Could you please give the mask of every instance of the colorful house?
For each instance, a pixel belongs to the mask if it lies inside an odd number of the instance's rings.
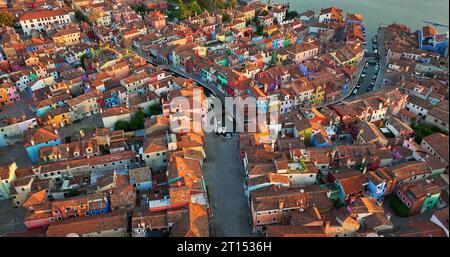
[[[411,216],[420,213],[422,213],[433,208],[436,204],[440,196],[441,190],[438,186],[428,181],[421,181],[414,184],[406,184],[402,185],[397,189],[396,194],[391,200],[391,205],[394,211],[397,215],[402,216]]]
[[[332,147],[333,145],[331,141],[327,136],[325,131],[324,130],[319,131],[319,132],[312,134],[311,139],[311,143],[313,147],[325,148],[326,147]]]
[[[325,99],[325,92],[322,86],[321,86],[316,83],[312,82],[312,85],[313,83],[315,89],[313,93],[312,101],[312,105],[315,106],[317,106],[323,104]]]
[[[229,68],[225,68],[218,71],[217,72],[217,82],[220,90],[229,94],[233,95],[234,91],[233,90],[238,83],[239,81],[243,79],[243,76],[238,75],[236,72]]]
[[[20,96],[18,90],[19,89],[15,86],[14,85],[5,83],[0,85],[0,106],[7,105],[11,104],[20,100]]]
[[[11,183],[15,181],[16,179],[16,174],[17,166],[15,162],[14,161],[9,164],[5,166],[0,166],[0,200],[10,199],[11,198],[10,187]]]
[[[50,127],[44,127],[27,131],[24,148],[25,147],[29,157],[33,163],[37,163],[39,158],[38,157],[38,151],[41,147],[57,145],[61,144],[61,139],[57,132]]]
[[[388,170],[381,168],[383,169],[376,169],[378,170],[368,172],[367,175],[368,179],[367,190],[372,197],[378,200],[380,200],[386,195],[387,189],[392,187],[393,182],[393,178],[391,177],[387,171]]]
[[[268,110],[268,103],[266,95],[257,87],[255,86],[253,86],[248,89],[249,96],[250,95],[255,98],[257,110],[258,113],[266,113]]]
[[[419,47],[424,50],[431,51],[438,53],[442,55],[448,55],[448,51],[449,43],[448,33],[439,33],[437,32],[435,27],[429,25],[427,26],[422,27],[422,29],[418,31],[418,35]]]
[[[311,145],[311,138],[313,131],[313,127],[309,120],[300,113],[297,111],[291,111],[291,116],[293,120],[294,126],[294,133],[295,137],[299,137],[303,139],[306,145]]]
[[[70,113],[69,107],[67,106],[61,106],[63,107],[58,107],[49,111],[43,118],[44,122],[45,125],[59,128],[60,127],[64,127],[71,124],[72,123]]]
[[[335,184],[339,188],[338,205],[350,204],[362,195],[365,185],[367,185],[367,177],[359,171],[355,170],[348,170],[350,171],[334,172],[329,172],[328,177],[328,181]]]
[[[110,210],[110,204],[105,194],[99,193],[94,194],[85,195],[59,200],[52,203],[52,212],[55,217],[61,217],[64,219],[93,215],[97,215],[109,212]]]

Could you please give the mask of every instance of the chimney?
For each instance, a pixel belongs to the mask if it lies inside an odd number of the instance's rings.
[[[279,210],[283,210],[285,205],[285,203],[284,199],[283,199],[279,201]]]

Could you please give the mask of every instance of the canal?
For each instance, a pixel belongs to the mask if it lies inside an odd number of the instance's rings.
[[[335,6],[340,8],[347,12],[359,13],[363,15],[367,31],[368,39],[375,34],[381,24],[387,25],[395,22],[404,24],[410,27],[413,32],[423,26],[422,20],[429,20],[448,25],[449,21],[449,0],[429,0],[425,1],[421,0],[289,0],[279,0],[275,2],[285,3],[289,2],[291,7],[290,10],[295,10],[300,13],[309,9],[315,10],[316,14],[320,12],[321,7],[326,8],[326,7]]]

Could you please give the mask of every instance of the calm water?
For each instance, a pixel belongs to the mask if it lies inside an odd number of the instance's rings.
[[[319,12],[321,7],[326,7],[335,6],[349,12],[359,13],[363,15],[368,35],[376,32],[380,24],[390,24],[394,22],[402,23],[408,26],[414,31],[424,25],[421,20],[429,20],[447,25],[449,24],[449,0],[289,0],[280,0],[275,2],[285,3],[289,2],[291,6],[291,10],[295,10],[300,13],[308,9],[313,9],[316,13]],[[438,28],[438,31],[444,32],[449,29],[443,28]]]

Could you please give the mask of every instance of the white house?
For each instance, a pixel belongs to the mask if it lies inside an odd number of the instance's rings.
[[[146,138],[144,143],[144,147],[140,149],[140,154],[148,167],[155,171],[159,171],[166,168],[168,162],[166,154],[168,151],[172,151],[177,149],[177,142],[175,134],[167,134],[169,135],[164,135],[157,137]]]
[[[416,96],[409,96],[408,101],[406,107],[407,110],[419,116],[424,118],[427,115],[428,111],[432,109],[432,104],[426,100],[420,98]]]
[[[102,120],[105,128],[114,129],[116,122],[120,120],[128,122],[130,122],[131,118],[131,110],[125,107],[119,106],[117,107],[113,107],[108,109],[104,112],[102,114]]]
[[[152,183],[151,170],[150,168],[145,166],[145,167],[138,168],[132,169],[129,170],[130,184],[134,185],[137,190],[148,190],[152,188]]]
[[[20,24],[25,35],[30,36],[33,30],[39,31],[39,32],[43,31],[47,31],[52,28],[70,23],[71,21],[70,15],[64,10],[57,9],[55,10],[42,10],[27,12],[19,18]]]

